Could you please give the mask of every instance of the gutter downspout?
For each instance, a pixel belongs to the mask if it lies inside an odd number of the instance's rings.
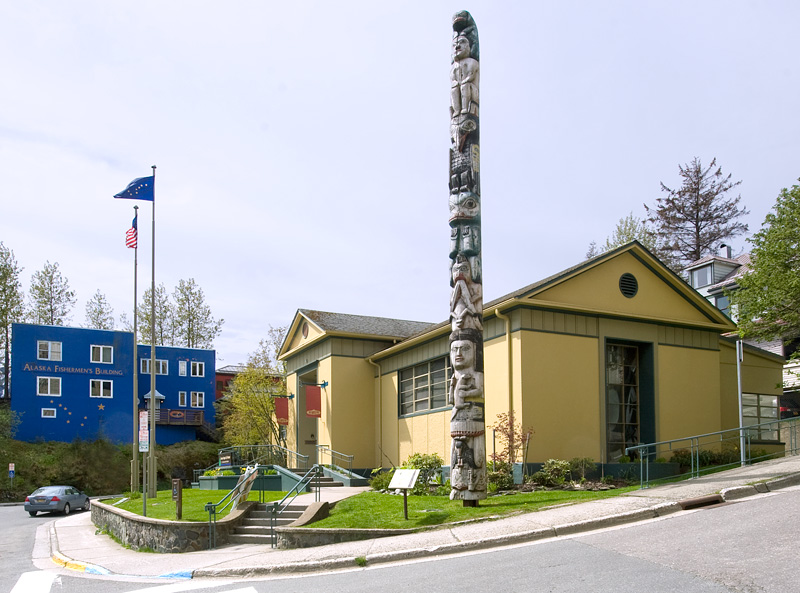
[[[378,464],[382,467],[383,437],[382,398],[382,370],[380,364],[373,361],[371,357],[364,359],[371,365],[377,368],[378,396],[379,403],[378,410],[379,415],[378,420],[379,433],[378,438],[380,455]]]
[[[509,317],[503,314],[496,308],[494,312],[497,318],[503,320],[505,325],[506,341],[507,345],[508,375],[508,400],[511,437],[513,443],[513,356],[511,334],[511,321]]]

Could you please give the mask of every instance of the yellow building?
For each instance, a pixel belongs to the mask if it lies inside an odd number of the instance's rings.
[[[738,381],[734,338],[724,336],[735,329],[733,322],[635,241],[484,305],[486,425],[489,432],[498,414],[512,412],[522,426],[533,430],[526,462],[586,457],[602,463],[617,461],[626,447],[739,427]],[[295,315],[279,355],[287,364],[287,389],[296,395],[287,433],[289,447],[316,460],[317,444],[353,456],[354,469],[397,466],[414,453],[438,453],[448,464],[450,451],[450,406],[446,404],[450,373],[448,350],[449,321],[434,324],[302,310]],[[742,385],[748,405],[748,425],[777,418],[783,358],[746,346],[742,368]],[[318,391],[320,405],[307,412]]]

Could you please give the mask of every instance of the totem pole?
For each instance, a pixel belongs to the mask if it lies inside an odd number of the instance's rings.
[[[451,83],[451,97],[450,108],[451,122],[449,222],[451,229],[450,252],[451,287],[450,312],[451,329],[450,340],[450,359],[453,371],[448,394],[448,403],[453,406],[450,427],[452,441],[451,454],[451,499],[464,501],[464,506],[477,506],[479,500],[487,498],[487,484],[484,403],[483,330],[483,300],[481,258],[479,137],[479,45],[477,28],[471,15],[463,10],[453,16],[453,59],[450,73]]]

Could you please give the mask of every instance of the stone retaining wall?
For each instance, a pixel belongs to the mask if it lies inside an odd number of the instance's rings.
[[[179,553],[209,549],[209,522],[169,521],[144,517],[112,506],[93,499],[91,506],[91,518],[94,525],[99,529],[106,531],[118,539],[121,543],[134,549],[148,548],[160,553]],[[243,520],[254,502],[249,501],[222,519],[217,520],[215,527],[216,547],[228,544],[228,537]]]

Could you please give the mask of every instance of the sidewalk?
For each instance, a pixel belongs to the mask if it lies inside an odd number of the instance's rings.
[[[714,495],[728,501],[800,484],[800,455],[734,469],[697,479],[637,491],[603,500],[553,508],[496,520],[456,524],[431,531],[302,549],[284,550],[274,549],[267,545],[233,545],[211,550],[179,554],[159,554],[135,552],[124,548],[105,535],[98,535],[88,513],[78,513],[54,521],[49,530],[51,558],[58,564],[76,570],[99,574],[171,578],[259,576],[357,567],[356,558],[365,558],[367,565],[481,549],[567,535],[659,517],[679,512]],[[323,489],[323,500],[338,500],[359,492],[365,488]]]

